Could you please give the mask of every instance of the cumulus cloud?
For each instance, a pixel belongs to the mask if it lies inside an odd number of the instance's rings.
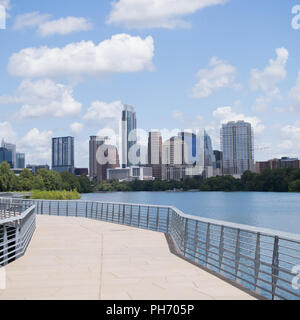
[[[22,104],[22,107],[19,113],[22,118],[32,118],[36,117],[49,116],[57,118],[68,116],[75,116],[81,113],[82,105],[73,98],[73,91],[72,87],[56,83],[48,79],[33,81],[24,79],[13,95],[0,96],[0,104]]]
[[[263,125],[262,120],[256,117],[251,117],[243,115],[245,114],[240,114],[233,111],[232,107],[228,106],[226,107],[221,107],[214,111],[213,114],[214,118],[218,119],[222,125],[223,124],[232,121],[236,121],[243,120],[247,122],[251,123],[255,133],[259,134],[263,132],[265,128],[264,123]]]
[[[173,29],[179,27],[188,27],[191,25],[183,19],[183,17],[194,13],[197,11],[205,8],[211,6],[223,4],[228,0],[154,0],[120,0],[112,3],[112,10],[107,21],[108,24],[122,24],[129,28],[162,28]]]
[[[300,123],[298,122],[293,125],[289,125],[282,127],[281,132],[282,136],[282,140],[280,142],[277,146],[278,151],[280,152],[279,156],[285,156],[287,155],[293,157],[293,156],[297,157],[299,156],[300,144]]]
[[[0,5],[5,7],[7,10],[11,9],[11,5],[10,0],[0,0]]]
[[[193,97],[198,98],[205,98],[210,96],[215,90],[223,88],[238,88],[241,86],[235,83],[237,71],[235,67],[231,65],[226,62],[221,60],[216,57],[212,57],[209,64],[210,69],[203,69],[198,72],[197,77],[199,79],[197,84],[193,87]]]
[[[30,12],[32,13],[27,13],[20,15],[18,15],[15,19],[13,27],[14,30],[22,30],[26,28],[31,28],[36,27],[41,25],[50,19],[51,15],[47,14],[42,14],[38,12]]]
[[[290,96],[292,106],[291,107],[291,111],[300,111],[300,72],[299,70],[298,77],[296,83],[296,85],[291,89],[289,93],[289,98]]]
[[[82,131],[84,127],[85,126],[81,123],[75,122],[71,124],[70,127],[71,131],[75,134],[77,134],[81,132],[82,132]]]
[[[74,32],[85,31],[91,30],[93,28],[92,23],[85,18],[81,17],[73,17],[71,16],[55,20],[51,20],[51,15],[47,14],[42,14],[38,12],[25,13],[27,14],[18,15],[15,20],[13,28],[15,30],[22,30],[26,28],[30,28],[37,27],[37,32],[40,36],[44,37],[56,34],[62,35],[66,35]]]
[[[8,122],[2,122],[4,123],[0,123],[0,142],[1,142],[3,138],[6,142],[11,142],[15,143],[17,139],[17,135],[13,129],[12,125]]]
[[[271,59],[265,69],[261,71],[257,69],[252,69],[251,71],[250,86],[253,91],[261,90],[265,92],[275,87],[277,83],[278,83],[286,78],[287,72],[285,67],[289,56],[289,52],[284,48],[277,48],[276,51],[277,56],[276,60]]]
[[[8,70],[11,75],[30,78],[39,77],[60,77],[58,76],[79,77],[89,75],[100,76],[112,73],[122,73],[137,72],[145,70],[150,70],[152,67],[152,59],[154,55],[154,44],[153,39],[150,35],[144,39],[140,37],[134,37],[127,34],[118,34],[107,40],[101,42],[97,45],[90,41],[84,41],[77,43],[72,43],[62,48],[50,48],[45,46],[38,48],[26,48],[17,53],[13,54],[9,59]]]
[[[116,101],[109,103],[104,102],[100,101],[96,101],[91,104],[91,106],[87,112],[84,116],[84,120],[91,121],[97,121],[107,119],[118,119],[121,117],[121,113],[123,106],[123,105],[121,101]]]
[[[50,163],[51,155],[51,139],[53,135],[53,131],[40,131],[36,128],[31,129],[20,141],[20,145],[23,151],[26,151],[26,162],[31,164],[44,163]]]

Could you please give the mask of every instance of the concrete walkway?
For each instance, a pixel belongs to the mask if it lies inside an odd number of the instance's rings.
[[[54,299],[63,300],[93,299],[132,300],[164,299],[168,300],[181,299],[199,300],[204,299],[255,299],[251,296],[210,274],[170,253],[167,242],[163,234],[102,222],[78,218],[37,216],[37,229],[25,256],[14,262],[6,267],[7,281],[7,289],[0,292],[0,300]]]

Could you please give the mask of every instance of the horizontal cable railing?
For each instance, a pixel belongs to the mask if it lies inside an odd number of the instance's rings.
[[[25,204],[30,206],[35,205],[37,214],[44,215],[81,217],[115,223],[170,234],[179,252],[188,260],[216,272],[256,293],[269,299],[300,299],[300,292],[293,284],[300,282],[300,276],[292,272],[297,265],[300,273],[300,235],[292,234],[226,222],[201,218],[184,214],[176,208],[165,206],[158,206],[138,204],[112,203],[107,203],[88,201],[61,201],[39,200],[13,200],[15,205],[23,206]],[[4,205],[7,200],[1,199],[0,204]]]
[[[30,203],[17,201],[8,199],[8,200],[0,200],[0,267],[4,266],[14,261],[25,253],[36,227],[36,220],[35,205],[31,205]]]

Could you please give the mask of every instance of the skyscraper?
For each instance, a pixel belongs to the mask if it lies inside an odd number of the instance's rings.
[[[130,148],[136,144],[136,134],[134,130],[138,129],[137,128],[136,113],[133,107],[128,105],[124,105],[124,108],[122,112],[122,167],[125,168],[131,165],[132,165],[129,158],[129,154]]]
[[[74,138],[72,137],[61,137],[57,138],[53,138],[52,141],[52,170],[54,170],[58,172],[63,172],[74,173]]]
[[[162,178],[162,137],[160,132],[149,132],[148,143],[148,165],[152,167],[152,173],[153,177],[157,180],[161,180]]]
[[[13,168],[12,155],[12,151],[9,150],[5,148],[1,147],[0,150],[0,163],[6,162],[11,166],[9,167]]]
[[[24,169],[25,167],[25,154],[23,153],[17,153],[16,156],[16,168],[19,169]]]
[[[222,125],[221,132],[221,146],[223,154],[223,173],[226,174],[241,176],[246,170],[254,171],[254,162],[253,133],[252,129],[251,124],[243,121],[236,122],[230,122]]]
[[[12,168],[16,168],[16,145],[11,143],[6,143],[3,138],[1,147],[6,149],[12,152]]]
[[[117,147],[113,146],[114,145],[109,145],[109,137],[103,137],[91,136],[89,144],[89,153],[90,173],[89,175],[91,180],[95,180],[95,179],[99,182],[107,180],[107,170],[110,169],[116,168],[120,166],[119,157]],[[99,148],[102,148],[100,154],[98,154]],[[104,160],[103,162],[100,160]]]

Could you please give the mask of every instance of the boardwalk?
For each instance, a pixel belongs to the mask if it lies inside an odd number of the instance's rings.
[[[105,299],[119,300],[178,299],[204,300],[211,299],[254,299],[246,293],[174,255],[170,251],[164,234],[102,222],[78,218],[37,216],[37,228],[32,241],[24,257],[6,266],[7,282],[7,289],[0,292],[0,300],[31,299],[50,299],[67,300],[90,299],[94,300]]]

